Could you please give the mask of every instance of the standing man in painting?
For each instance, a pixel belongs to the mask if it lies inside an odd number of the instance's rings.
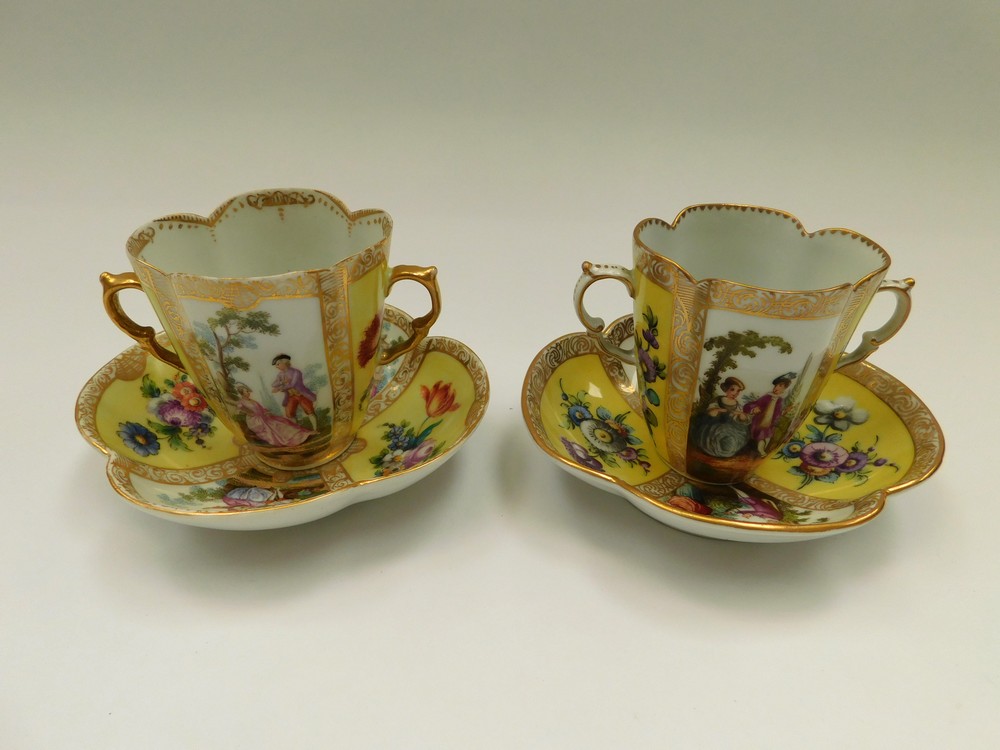
[[[797,373],[791,371],[772,380],[772,391],[745,405],[742,410],[751,416],[750,436],[752,441],[756,442],[758,452],[761,457],[767,456],[767,447],[774,433],[784,409],[784,395],[792,383],[793,379],[797,377]]]
[[[272,365],[277,368],[278,374],[272,385],[272,393],[282,392],[284,396],[282,403],[286,417],[297,421],[298,410],[301,408],[315,432],[318,427],[314,409],[316,394],[305,385],[302,370],[292,367],[290,356],[282,353],[272,358]]]

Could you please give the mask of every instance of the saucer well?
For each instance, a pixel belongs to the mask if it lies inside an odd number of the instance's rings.
[[[478,426],[485,412],[489,396],[488,376],[479,357],[458,340],[431,336],[412,353],[376,370],[364,422],[353,444],[342,456],[317,468],[297,472],[274,469],[260,464],[207,409],[198,420],[184,412],[181,404],[170,403],[183,374],[133,345],[90,377],[77,399],[75,420],[84,438],[108,456],[107,475],[114,490],[135,506],[158,517],[185,524],[222,529],[255,530],[291,526],[321,518],[355,503],[384,496],[408,487],[444,464]],[[383,337],[390,342],[409,334],[410,318],[395,308],[385,306]]]
[[[862,362],[839,369],[828,382],[809,419],[744,485],[707,485],[697,483],[669,468],[652,448],[632,372],[602,351],[595,338],[583,332],[566,335],[547,345],[529,365],[522,391],[522,411],[529,431],[539,447],[563,469],[594,486],[622,496],[652,518],[680,530],[705,537],[746,542],[784,542],[814,539],[849,531],[869,521],[882,511],[887,495],[912,486],[928,478],[941,465],[945,444],[939,425],[926,406],[906,386],[876,366]],[[608,336],[616,343],[631,341],[635,331],[632,318],[619,319],[609,328]]]

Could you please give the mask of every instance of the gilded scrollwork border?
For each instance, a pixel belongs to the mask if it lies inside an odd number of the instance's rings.
[[[704,289],[681,281],[673,291],[671,338],[671,348],[668,360],[666,396],[663,400],[662,414],[665,421],[665,447],[667,457],[673,465],[684,465],[686,461],[686,450],[690,418],[690,405],[695,401],[694,397],[697,387],[708,310],[698,297],[703,297]],[[697,314],[691,315],[690,310],[698,310]]]
[[[431,337],[424,340],[422,347],[425,351],[424,356],[430,352],[438,352],[446,355],[459,362],[470,375],[472,380],[474,395],[474,400],[465,419],[466,428],[473,426],[481,420],[488,406],[490,390],[488,374],[481,360],[464,344],[457,340],[445,337]]]
[[[524,415],[537,435],[546,435],[541,419],[541,402],[545,385],[560,366],[573,358],[590,355],[598,356],[606,373],[619,390],[632,410],[641,413],[642,408],[633,384],[633,379],[618,359],[607,354],[601,346],[597,337],[588,335],[572,334],[552,342],[528,370],[522,392],[522,403]],[[618,345],[634,335],[634,323],[630,317],[613,322],[606,332],[607,338]]]
[[[335,274],[342,277],[346,284],[353,283],[380,266],[388,266],[387,247],[380,245],[367,248],[330,267],[310,272],[297,272],[268,277],[243,279],[206,277],[180,273],[173,273],[165,276],[178,298],[193,299],[222,305],[237,310],[253,309],[264,301],[282,299],[297,299],[318,296],[322,288],[318,281],[322,274]],[[165,277],[157,272],[157,277]]]
[[[309,273],[297,273],[263,278],[241,279],[204,277],[179,273],[175,273],[168,276],[177,297],[213,303],[237,310],[247,310],[255,308],[262,302],[272,300],[306,298],[316,296],[319,290],[315,276]]]
[[[159,468],[140,463],[112,451],[109,455],[109,475],[114,467],[116,472],[132,474],[164,484],[183,485],[206,483],[234,477],[255,466],[254,458],[245,451],[240,455],[233,458],[201,466],[186,468]]]
[[[152,220],[133,232],[126,242],[126,248],[135,266],[145,265],[164,274],[164,272],[142,258],[142,250],[156,239],[157,232],[190,229],[207,229],[215,238],[215,228],[224,221],[231,219],[242,210],[251,209],[257,211],[274,208],[283,221],[286,207],[296,205],[304,207],[321,206],[338,215],[345,221],[348,234],[359,224],[378,225],[382,228],[382,238],[342,262],[352,264],[352,271],[362,275],[380,262],[377,256],[387,259],[393,224],[391,217],[382,209],[363,209],[353,212],[337,197],[323,191],[311,189],[278,189],[252,192],[230,198],[220,205],[207,217],[191,213],[174,213]],[[300,269],[304,272],[317,269]]]
[[[247,449],[243,448],[238,456],[192,469],[170,468],[160,468],[134,461],[112,450],[98,431],[97,424],[97,413],[101,399],[111,384],[119,380],[132,381],[141,377],[146,369],[148,354],[138,346],[133,346],[118,355],[103,367],[85,384],[78,397],[75,410],[75,417],[78,428],[85,439],[109,457],[109,464],[151,480],[166,483],[190,483],[192,476],[207,477],[196,481],[211,481],[227,477],[240,472],[249,466],[251,461]]]
[[[83,437],[107,456],[107,474],[113,488],[129,502],[158,513],[194,516],[219,513],[234,514],[233,509],[201,510],[185,510],[165,508],[144,500],[131,482],[134,476],[167,485],[188,486],[230,479],[246,485],[282,483],[276,477],[254,480],[262,466],[244,446],[237,457],[187,469],[151,467],[117,453],[107,445],[97,429],[97,410],[102,396],[113,382],[121,379],[136,380],[145,372],[148,354],[137,346],[132,346],[101,368],[82,388],[75,407],[76,422]],[[421,345],[420,349],[409,356],[397,375],[404,387],[411,383],[428,351],[442,352],[460,362],[472,378],[474,396],[464,422],[465,431],[449,448],[449,453],[465,441],[482,419],[489,402],[489,380],[484,364],[467,346],[456,340],[440,337],[428,337]],[[275,511],[328,497],[332,493],[350,489],[381,480],[352,478],[343,465],[343,458],[365,448],[365,441],[358,438],[344,455],[316,469],[325,492],[297,502],[274,507],[239,509],[236,514]],[[385,318],[408,334],[412,329],[409,316],[395,308],[386,306]],[[366,421],[376,417],[383,407],[366,415]],[[406,471],[419,471],[423,466]],[[267,466],[266,471],[275,472]]]
[[[929,477],[942,463],[944,442],[939,425],[925,405],[905,386],[884,372],[865,362],[844,367],[841,372],[870,390],[889,405],[901,419],[914,439],[917,455],[905,475],[889,488],[876,491],[850,501],[842,501],[810,497],[755,477],[748,484],[791,506],[816,511],[852,509],[847,517],[836,521],[823,521],[798,525],[757,523],[696,516],[668,505],[661,500],[689,480],[672,470],[639,485],[629,485],[613,477],[578,465],[559,454],[551,444],[541,419],[542,398],[545,386],[559,366],[573,358],[600,353],[600,348],[595,338],[584,334],[569,334],[549,344],[530,365],[522,388],[522,413],[534,440],[546,454],[576,470],[613,483],[639,498],[669,512],[708,523],[766,531],[791,532],[812,532],[844,529],[872,518],[882,510],[887,495],[909,487]],[[609,339],[623,341],[621,320],[609,327]]]
[[[339,266],[316,273],[316,285],[319,291],[319,299],[324,338],[326,364],[332,396],[331,433],[331,442],[338,442],[351,433],[355,424],[356,400],[363,386],[355,383],[354,359],[352,353],[350,307],[348,303],[348,281],[345,267]]]
[[[110,454],[109,450],[97,428],[96,417],[99,401],[109,386],[118,379],[129,381],[140,378],[145,370],[148,354],[138,346],[131,346],[112,360],[87,381],[78,396],[75,408],[75,420],[79,431],[85,439],[103,453]]]
[[[925,480],[939,468],[943,460],[945,449],[945,441],[941,427],[929,409],[910,388],[869,363],[862,361],[842,368],[839,372],[861,384],[883,401],[900,417],[913,438],[915,454],[913,462],[902,478],[886,491],[890,493],[897,492]]]
[[[699,297],[707,309],[725,310],[758,317],[800,320],[824,319],[839,316],[852,292],[852,286],[846,285],[827,290],[807,291],[782,291],[760,288],[720,279],[711,279],[693,282],[679,268],[675,263],[637,245],[636,250],[636,269],[657,285],[670,292],[677,293],[681,288],[696,287],[689,294]]]

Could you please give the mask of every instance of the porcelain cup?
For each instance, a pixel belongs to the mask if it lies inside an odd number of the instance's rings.
[[[382,210],[349,211],[338,198],[318,190],[290,189],[251,192],[226,201],[207,218],[189,214],[170,215],[143,225],[128,239],[127,250],[134,272],[102,275],[104,305],[112,321],[150,353],[178,370],[171,392],[153,401],[158,423],[177,430],[212,430],[211,422],[196,417],[207,407],[268,466],[280,469],[300,469],[319,465],[343,453],[351,444],[364,417],[367,397],[376,366],[390,361],[418,347],[439,315],[440,299],[435,267],[388,266],[392,221]],[[384,300],[392,285],[403,279],[417,281],[430,292],[431,312],[413,321],[413,334],[389,345],[380,339]],[[153,328],[136,324],[121,308],[119,292],[139,288],[146,293],[165,331],[169,346],[157,336]]]
[[[833,370],[865,358],[900,329],[910,310],[913,280],[887,281],[890,258],[880,245],[854,231],[831,228],[809,233],[793,215],[773,209],[733,204],[706,204],[687,207],[671,222],[653,218],[640,222],[633,231],[633,268],[585,262],[573,296],[579,318],[605,351],[636,367],[640,399],[652,441],[661,457],[677,471],[702,482],[733,484],[749,477],[771,452],[791,437],[811,408]],[[595,281],[612,278],[624,284],[633,300],[634,348],[617,347],[603,335],[604,321],[589,314],[584,306],[584,294]],[[860,344],[849,353],[843,353],[875,293],[888,292],[896,297],[892,314],[882,327],[864,333]],[[840,455],[840,448],[832,445],[831,454]]]

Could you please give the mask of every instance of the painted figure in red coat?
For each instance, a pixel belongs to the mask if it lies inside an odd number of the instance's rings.
[[[772,390],[755,400],[744,405],[742,410],[750,416],[750,436],[752,441],[756,443],[758,454],[763,457],[767,455],[767,446],[773,436],[784,407],[784,396],[790,386],[795,375],[790,373],[775,378],[772,382]]]

